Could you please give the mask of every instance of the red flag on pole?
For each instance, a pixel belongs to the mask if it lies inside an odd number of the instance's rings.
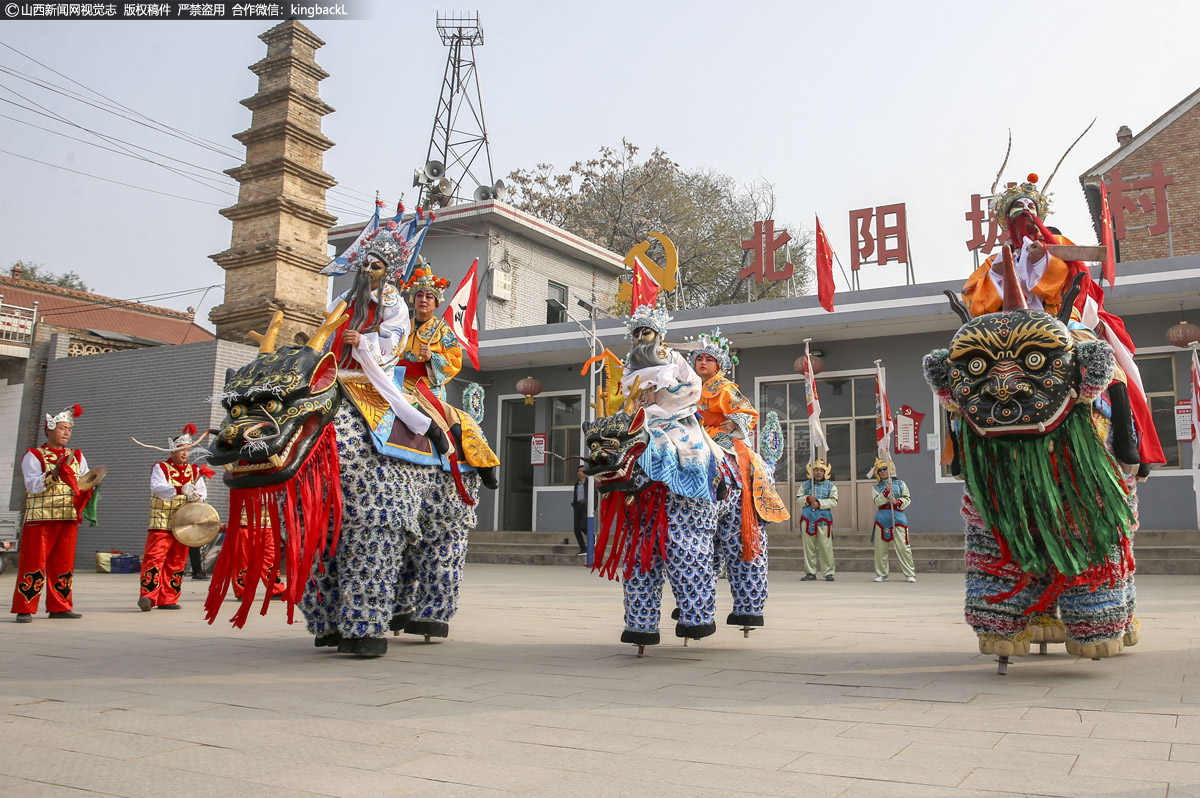
[[[818,286],[818,296],[822,307],[829,312],[833,312],[834,307],[833,303],[835,291],[833,279],[833,253],[817,216],[816,221],[816,266]]]
[[[1102,278],[1108,282],[1110,289],[1114,287],[1115,282],[1115,242],[1105,181],[1101,178],[1100,183],[1101,205],[1101,243],[1106,249],[1106,255],[1102,270]]]
[[[444,320],[454,333],[476,370],[480,368],[478,357],[478,332],[476,328],[477,306],[477,268],[478,258],[476,258],[456,290],[444,314]]]
[[[658,283],[651,275],[639,259],[635,258],[632,280],[631,305],[631,313],[644,306],[654,308],[660,287]]]

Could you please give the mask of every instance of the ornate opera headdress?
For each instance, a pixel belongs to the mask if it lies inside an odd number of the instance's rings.
[[[829,464],[824,459],[818,458],[806,467],[807,478],[812,479],[813,470],[817,468],[823,469],[825,474],[825,479],[828,480],[832,478],[832,470]]]
[[[78,403],[69,408],[55,415],[45,414],[45,428],[48,430],[53,430],[60,424],[74,425],[74,419],[82,415],[82,408]]]
[[[381,226],[365,240],[357,250],[347,257],[350,270],[365,270],[370,259],[377,259],[383,262],[389,276],[408,261],[409,245],[403,234],[401,225],[393,220]]]
[[[731,366],[739,362],[736,356],[731,354],[731,347],[729,339],[722,335],[718,327],[710,333],[701,333],[693,339],[698,346],[690,352],[690,364],[695,366],[696,358],[702,354],[710,356],[716,360],[721,371],[729,371]]]
[[[896,477],[895,464],[887,460],[880,459],[877,457],[870,474],[878,480],[878,473],[881,468],[887,468],[889,472],[889,477]]]
[[[444,299],[444,290],[449,286],[449,281],[434,274],[432,268],[423,258],[419,258],[419,265],[414,269],[411,277],[402,287],[403,292],[412,299],[417,292],[423,290],[430,292],[435,296],[439,305]]]
[[[1049,214],[1049,196],[1037,189],[1038,174],[1032,173],[1027,176],[1027,182],[1008,187],[992,200],[992,209],[997,222],[1001,228],[1007,230],[1010,218],[1022,212],[1027,212],[1042,220]]]
[[[197,430],[196,425],[188,424],[183,428],[181,436],[167,438],[168,447],[166,448],[145,444],[134,438],[130,439],[140,446],[169,453],[198,446],[209,435],[208,431],[196,438]]]
[[[654,330],[660,338],[665,337],[668,326],[672,319],[666,310],[643,305],[639,307],[624,321],[631,339],[636,330],[646,328]]]

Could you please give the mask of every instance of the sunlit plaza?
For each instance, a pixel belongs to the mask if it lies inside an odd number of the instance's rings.
[[[868,574],[840,574],[837,582],[800,583],[795,572],[773,577],[765,627],[748,636],[731,626],[685,648],[668,634],[640,660],[633,646],[621,645],[621,589],[580,568],[470,564],[465,575],[462,606],[444,642],[393,636],[387,657],[363,660],[315,648],[301,625],[288,626],[279,604],[240,631],[202,622],[202,583],[186,581],[181,612],[137,612],[137,575],[77,574],[79,621],[36,619],[32,625],[0,624],[0,793],[6,796],[160,795],[669,796],[790,795],[821,796],[1200,796],[1200,658],[1197,654],[1197,576],[1151,576],[1138,579],[1141,643],[1099,663],[1068,656],[1061,646],[1013,662],[1007,676],[998,676],[994,658],[977,654],[975,637],[962,621],[962,576],[920,575],[918,583],[872,583]],[[727,582],[720,582],[718,618],[728,610]],[[0,589],[11,589],[11,572],[0,579]]]

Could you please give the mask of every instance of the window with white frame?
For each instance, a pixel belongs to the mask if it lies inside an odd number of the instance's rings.
[[[1180,446],[1176,439],[1175,424],[1175,408],[1178,397],[1176,389],[1176,356],[1169,354],[1139,356],[1135,359],[1142,378],[1143,385],[1153,421],[1167,462],[1164,468],[1179,468],[1181,464],[1180,459]]]
[[[582,398],[577,395],[551,397],[550,414],[549,450],[553,454],[548,459],[549,472],[548,485],[572,485],[577,481],[576,471],[580,461],[565,459],[579,456],[582,416]]]

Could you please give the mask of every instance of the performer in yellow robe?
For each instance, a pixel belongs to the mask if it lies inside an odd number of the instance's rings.
[[[437,420],[439,414],[431,411],[429,400],[418,388],[419,383],[425,385],[450,416],[451,423],[456,420],[461,426],[461,443],[465,461],[478,469],[486,487],[497,488],[497,477],[494,470],[500,463],[475,420],[467,413],[446,404],[446,384],[458,374],[462,367],[463,354],[461,345],[448,324],[433,314],[443,299],[448,280],[435,275],[428,263],[417,267],[403,288],[413,307],[413,328],[407,339],[401,356],[405,367],[404,390],[416,396],[419,404]]]

